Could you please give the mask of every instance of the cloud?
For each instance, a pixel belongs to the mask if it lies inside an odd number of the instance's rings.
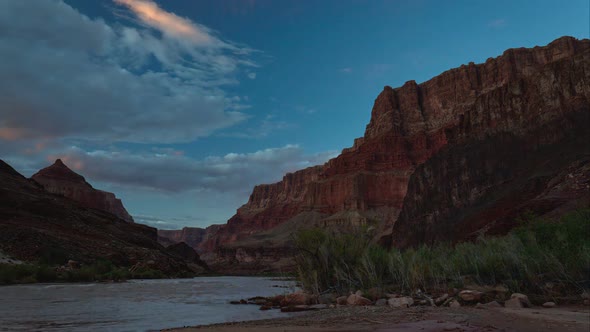
[[[133,188],[172,192],[195,191],[210,191],[226,193],[238,193],[242,195],[249,193],[253,186],[262,183],[271,183],[280,180],[285,173],[323,163],[338,153],[331,151],[309,155],[304,154],[303,149],[297,145],[287,145],[279,148],[270,148],[249,153],[230,153],[223,156],[212,156],[201,159],[194,159],[172,150],[159,150],[155,152],[139,154],[131,154],[127,151],[109,150],[85,151],[77,147],[72,147],[64,151],[48,156],[47,163],[60,158],[68,165],[91,180]]]
[[[487,26],[491,28],[495,28],[496,29],[505,27],[507,24],[506,20],[502,18],[497,18],[499,19],[495,19],[489,22],[488,22]]]
[[[241,131],[231,130],[217,134],[220,137],[245,138],[246,139],[258,139],[267,137],[273,133],[290,129],[297,128],[297,125],[282,120],[278,120],[274,114],[268,114],[261,120],[257,124],[247,128]]]
[[[249,72],[247,76],[251,79],[255,79],[257,75],[256,73],[252,72],[250,74]]]
[[[186,40],[195,45],[209,45],[216,40],[210,36],[210,31],[204,27],[196,24],[190,20],[162,10],[155,2],[148,0],[113,0],[114,2],[127,7],[137,15],[142,22],[152,27],[156,28],[165,34],[172,37]]]
[[[237,84],[240,73],[256,67],[253,50],[219,38],[212,30],[159,8],[153,1],[117,0],[120,5],[138,18],[139,25],[132,22],[108,23],[99,18],[91,19],[62,1],[27,0],[0,0],[0,53],[2,57],[0,64],[0,102],[2,109],[0,120],[0,141],[29,140],[81,140],[102,144],[117,142],[158,143],[190,142],[246,120],[249,116],[239,110],[248,107],[239,102],[227,102],[232,98],[226,94],[226,86]]]
[[[352,73],[353,69],[349,67],[347,67],[339,69],[339,72],[348,74],[351,73]]]

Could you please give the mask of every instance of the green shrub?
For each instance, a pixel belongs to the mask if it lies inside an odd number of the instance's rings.
[[[422,246],[401,251],[395,249],[387,250],[371,243],[369,234],[360,230],[355,236],[326,232],[320,229],[302,230],[295,235],[294,240],[298,253],[296,260],[299,279],[306,290],[315,293],[334,290],[344,294],[350,290],[388,287],[399,292],[410,292],[416,289],[429,290],[450,287],[461,287],[467,282],[483,285],[505,284],[510,290],[533,292],[537,294],[548,292],[545,286],[548,282],[558,286],[562,292],[577,293],[582,289],[590,289],[590,208],[567,214],[558,222],[534,218],[530,214],[520,221],[521,225],[505,236],[499,237],[482,237],[473,242],[465,242],[452,246],[444,243],[431,246]]]

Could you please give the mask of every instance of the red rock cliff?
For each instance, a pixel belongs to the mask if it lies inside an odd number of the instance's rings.
[[[41,170],[32,176],[31,178],[43,186],[47,192],[60,195],[74,200],[86,207],[100,210],[108,212],[128,222],[133,222],[133,219],[124,207],[121,201],[112,193],[95,189],[87,182],[84,177],[76,173],[70,169],[58,158],[54,164]]]
[[[590,41],[563,37],[544,47],[509,49],[497,58],[491,58],[482,64],[469,64],[445,72],[422,84],[410,81],[398,88],[385,87],[376,99],[364,137],[356,139],[353,146],[325,164],[288,174],[279,183],[256,186],[249,200],[212,239],[200,245],[207,250],[244,243],[254,235],[274,228],[306,212],[315,212],[319,222],[332,220],[344,211],[358,211],[363,218],[377,221],[384,233],[390,230],[404,205],[410,179],[415,170],[437,154],[446,152],[450,147],[509,134],[519,141],[534,141],[531,147],[560,142],[567,127],[560,127],[563,118],[575,118],[574,113],[582,112],[588,107],[590,74],[588,54],[590,49]],[[411,186],[415,199],[427,202],[428,198]]]
[[[199,245],[204,241],[208,240],[217,230],[221,225],[212,225],[206,228],[190,227],[185,227],[180,230],[158,230],[158,242],[165,246],[167,246],[183,242],[198,251],[200,251]]]

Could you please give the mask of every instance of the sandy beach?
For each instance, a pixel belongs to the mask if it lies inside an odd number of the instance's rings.
[[[574,306],[554,308],[549,309],[540,307],[524,309],[493,308],[479,309],[472,307],[450,308],[424,307],[413,307],[406,309],[398,309],[372,306],[360,307],[343,307],[311,312],[296,317],[209,325],[168,329],[163,331],[186,332],[196,331],[203,332],[225,332],[236,331],[243,332],[266,331],[270,332],[337,331],[352,331],[409,332],[413,331],[436,332],[460,331],[465,332],[519,331],[528,332],[559,331],[572,332],[576,331],[585,332],[590,331],[590,308],[582,306]]]

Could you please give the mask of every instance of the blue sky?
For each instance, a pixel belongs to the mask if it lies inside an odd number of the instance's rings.
[[[99,1],[7,0],[0,2],[0,53],[2,57],[0,97],[0,156],[28,176],[58,156],[97,187],[117,193],[136,220],[165,229],[225,222],[248,197],[253,185],[277,181],[287,172],[324,162],[363,134],[375,98],[385,85],[398,86],[409,80],[422,82],[446,70],[472,61],[478,63],[501,54],[506,48],[544,45],[563,35],[588,39],[590,9],[588,0],[554,1],[297,1],[241,0],[198,1],[104,0]]]

